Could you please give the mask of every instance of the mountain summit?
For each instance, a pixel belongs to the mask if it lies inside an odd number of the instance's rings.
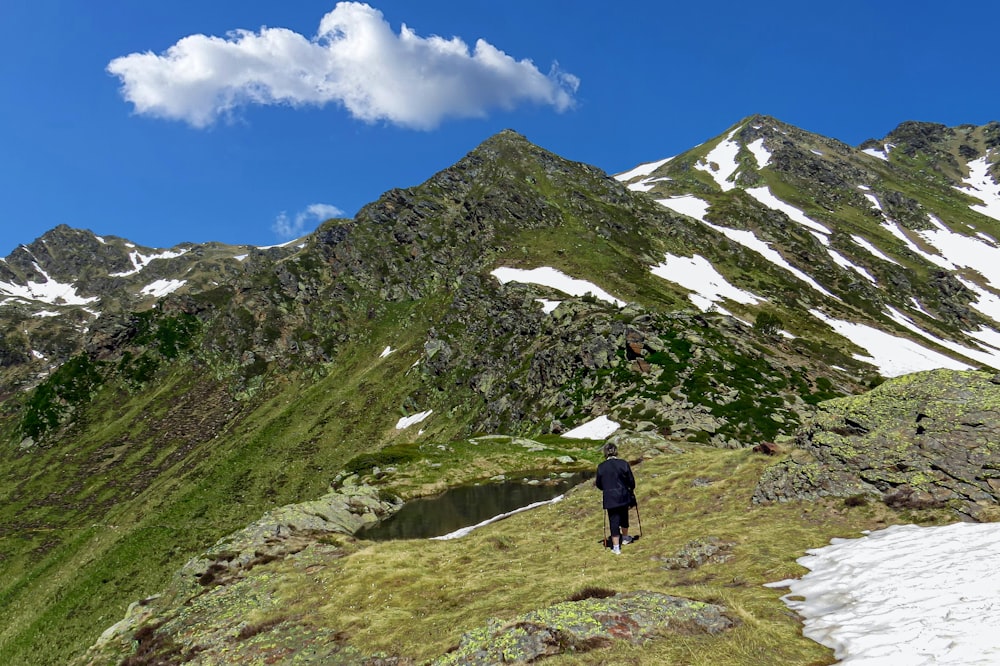
[[[598,460],[597,441],[580,444],[576,435],[613,436],[638,459],[686,453],[683,489],[662,462],[652,489],[673,495],[695,486],[737,505],[724,483],[748,502],[763,468],[749,450],[774,451],[802,440],[824,401],[858,395],[894,377],[931,369],[1000,368],[1000,125],[950,127],[905,122],[885,138],[854,147],[755,115],[683,154],[615,175],[556,156],[509,129],[488,139],[462,159],[416,187],[390,190],[350,219],[330,219],[302,239],[274,248],[185,243],[163,251],[61,225],[0,261],[0,521],[4,536],[0,606],[11,621],[0,627],[0,662],[68,663],[96,643],[88,663],[178,663],[205,651],[207,663],[274,629],[365,664],[350,638],[312,616],[246,615],[212,629],[215,647],[190,642],[195,620],[176,609],[199,607],[199,623],[235,610],[232,595],[264,604],[270,565],[329,575],[363,561],[364,543],[350,537],[360,520],[394,511],[401,500],[527,470],[583,471]],[[441,640],[455,643],[494,611],[483,606],[460,618],[466,597],[439,590]],[[804,498],[814,460],[798,457],[761,497]],[[966,517],[986,515],[968,504],[997,499],[991,484],[926,495]],[[837,486],[881,497],[925,478],[898,470],[867,484],[839,478]],[[345,621],[368,650],[383,619],[353,607]],[[482,546],[495,556],[515,549],[518,542],[505,536]],[[457,560],[434,560],[439,570],[477,561],[483,552],[464,552]],[[766,511],[728,508],[764,525]],[[849,520],[828,505],[830,526]],[[989,373],[976,373],[969,386],[987,386]],[[226,612],[204,610],[224,596]]]

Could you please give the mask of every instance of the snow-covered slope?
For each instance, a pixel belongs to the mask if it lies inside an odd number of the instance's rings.
[[[996,124],[949,134],[959,138],[931,146],[911,137],[921,131],[920,124],[903,124],[896,140],[882,140],[859,150],[758,115],[682,155],[648,163],[616,177],[634,191],[646,193],[671,212],[695,219],[719,235],[719,241],[691,249],[687,256],[668,255],[650,268],[655,274],[690,291],[689,300],[701,310],[716,309],[747,319],[770,307],[783,310],[788,335],[807,335],[818,322],[845,339],[855,357],[873,364],[884,377],[938,367],[965,368],[977,365],[1000,367],[1000,226],[1000,192]],[[976,203],[951,195],[939,185],[956,163],[962,180],[951,179],[950,190],[975,198]],[[785,290],[762,290],[759,285],[774,281],[786,285]],[[788,310],[788,293],[806,301]],[[925,165],[941,163],[941,170],[928,178]],[[739,245],[742,261],[722,249]],[[905,139],[932,152],[923,158]],[[924,169],[911,168],[919,159]]]

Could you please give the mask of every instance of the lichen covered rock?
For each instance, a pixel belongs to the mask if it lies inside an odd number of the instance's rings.
[[[308,663],[353,666],[369,663],[367,658],[343,644],[343,637],[333,629],[316,626],[285,614],[280,599],[272,592],[272,574],[266,565],[278,559],[297,569],[322,566],[344,555],[339,547],[322,542],[326,535],[349,535],[399,507],[378,497],[376,488],[364,485],[346,485],[313,501],[279,507],[244,528],[220,540],[204,553],[188,561],[173,577],[164,593],[131,604],[124,618],[109,628],[76,664],[91,666],[115,662],[125,656],[148,660],[134,663],[202,663],[206,664],[283,663]]]
[[[689,569],[697,568],[705,564],[727,562],[732,556],[732,550],[736,543],[729,541],[724,541],[711,536],[692,540],[681,547],[673,556],[655,556],[651,558],[662,562],[662,568],[670,570]]]
[[[797,433],[795,443],[799,450],[765,472],[754,494],[754,501],[761,502],[866,494],[898,507],[921,508],[951,508],[967,519],[979,519],[985,507],[997,505],[1000,500],[1000,385],[995,376],[987,372],[935,370],[904,376],[887,382],[866,394],[823,402],[814,416]]]
[[[721,606],[653,592],[620,593],[608,598],[592,598],[561,603],[523,615],[510,621],[492,620],[482,627],[465,634],[458,648],[434,662],[435,666],[510,663],[529,663],[541,658],[569,652],[581,652],[610,646],[615,639],[640,644],[663,632],[701,633],[716,634],[735,626]]]

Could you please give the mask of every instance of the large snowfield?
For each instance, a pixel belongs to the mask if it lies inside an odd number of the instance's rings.
[[[811,571],[800,579],[774,582],[769,587],[789,587],[783,601],[804,618],[803,635],[833,649],[840,663],[852,666],[995,666],[1000,660],[1000,523],[958,523],[941,527],[895,526],[870,533],[860,539],[836,539],[828,546],[811,550],[797,561]]]

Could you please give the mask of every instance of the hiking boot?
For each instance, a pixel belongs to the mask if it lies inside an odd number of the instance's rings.
[[[620,546],[614,546],[612,549],[612,553],[615,555],[620,555],[621,553]]]
[[[624,545],[631,544],[635,540],[633,536],[628,535],[624,535],[621,540],[621,544]]]

